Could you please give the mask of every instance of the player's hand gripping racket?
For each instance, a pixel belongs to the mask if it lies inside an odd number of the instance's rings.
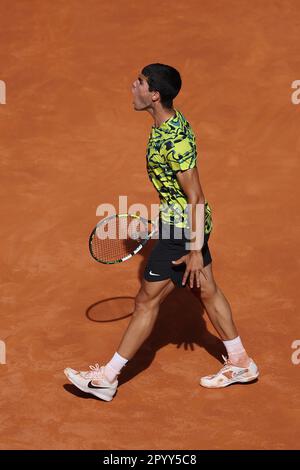
[[[158,218],[154,221],[148,220],[136,214],[119,214],[107,217],[98,222],[91,234],[89,240],[89,249],[92,257],[98,262],[106,264],[116,264],[128,260],[142,249],[148,241],[158,230]]]

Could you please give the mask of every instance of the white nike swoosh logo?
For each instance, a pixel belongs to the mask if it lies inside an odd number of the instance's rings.
[[[150,271],[149,274],[153,276],[160,276],[160,274],[152,273],[154,272]]]

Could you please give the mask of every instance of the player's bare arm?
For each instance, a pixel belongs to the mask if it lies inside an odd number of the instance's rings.
[[[201,271],[206,278],[206,276],[203,266],[203,259],[201,251],[204,239],[205,197],[200,182],[197,167],[192,169],[177,172],[176,176],[179,183],[187,197],[187,201],[189,205],[189,218],[191,229],[193,236],[191,240],[191,248],[189,253],[178,260],[176,263],[182,262],[186,262],[186,269],[184,274],[182,283],[185,284],[188,277],[190,274],[189,283],[190,287],[193,288],[195,282],[198,288],[200,285],[200,273]]]

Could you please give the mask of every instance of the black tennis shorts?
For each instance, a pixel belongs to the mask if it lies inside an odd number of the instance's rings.
[[[172,262],[189,253],[185,246],[186,242],[188,242],[184,229],[168,225],[160,220],[159,225],[159,233],[158,238],[150,254],[144,273],[144,277],[147,281],[154,282],[164,280],[170,278],[176,286],[182,287],[182,281],[186,266],[184,262],[179,265],[173,265]],[[201,251],[203,258],[203,265],[206,266],[212,262],[211,254],[208,245],[208,241],[210,234],[205,234],[204,239],[204,243]]]

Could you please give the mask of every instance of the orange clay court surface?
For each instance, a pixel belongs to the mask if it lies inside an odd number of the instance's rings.
[[[6,364],[0,365],[1,449],[296,449],[299,445],[300,399],[300,365],[292,364],[292,342],[300,338],[299,307],[299,199],[300,105],[292,104],[292,81],[300,80],[299,1],[202,1],[88,0],[12,2],[1,0],[0,77],[6,84],[6,104],[0,104],[1,203],[1,318],[0,339],[7,344]],[[75,390],[62,373],[66,366],[83,369],[94,363],[110,360],[128,323],[150,246],[131,260],[116,266],[98,265],[89,255],[87,243],[90,231],[97,221],[96,207],[103,202],[117,204],[119,195],[128,195],[128,203],[158,203],[157,195],[146,174],[145,151],[152,120],[147,113],[133,112],[130,85],[144,65],[154,62],[166,63],[180,69],[184,88],[174,103],[192,125],[198,142],[198,165],[204,193],[213,210],[214,229],[209,241],[215,278],[230,303],[243,342],[261,369],[259,382],[212,391],[198,386],[199,377],[219,370],[223,347],[193,295],[177,288],[164,303],[152,335],[125,370],[116,398],[109,404]]]

